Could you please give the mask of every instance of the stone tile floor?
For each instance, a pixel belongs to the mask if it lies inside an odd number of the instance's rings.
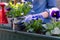
[[[60,10],[60,0],[56,0],[57,2],[57,6]]]

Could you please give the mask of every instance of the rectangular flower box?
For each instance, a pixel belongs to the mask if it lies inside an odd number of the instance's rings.
[[[15,31],[7,29],[0,28],[0,40],[60,40],[60,37],[50,36],[43,35],[34,33],[30,33],[18,31]]]

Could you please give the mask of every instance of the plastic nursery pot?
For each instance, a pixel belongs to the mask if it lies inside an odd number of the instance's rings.
[[[13,23],[13,30],[23,31],[25,27],[25,25],[21,22],[23,18],[14,18]]]
[[[13,23],[13,30],[17,29],[16,28],[15,22],[16,24],[19,20],[16,19],[18,18],[14,18]]]

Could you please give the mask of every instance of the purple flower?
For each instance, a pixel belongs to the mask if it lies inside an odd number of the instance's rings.
[[[11,9],[10,7],[5,10],[9,11],[11,10]]]
[[[58,19],[60,16],[60,15],[59,11],[52,11],[51,16]]]
[[[26,1],[28,0],[24,0]]]
[[[33,21],[34,20],[38,20],[39,18],[38,14],[37,16],[32,16]]]

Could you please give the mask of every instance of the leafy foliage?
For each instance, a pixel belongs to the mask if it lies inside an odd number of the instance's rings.
[[[32,4],[30,2],[24,3],[17,4],[19,3],[15,4],[17,5],[12,4],[12,1],[11,3],[10,1],[8,6],[12,9],[7,13],[7,16],[18,17],[23,15],[27,15],[27,14],[31,9],[32,8],[28,5]]]
[[[60,21],[58,21],[52,20],[51,23],[48,23],[46,24],[48,28],[47,30],[49,31],[54,30],[54,28],[58,27],[59,29],[60,27]]]
[[[39,31],[42,30],[42,20],[38,19],[40,20],[33,20],[29,22],[31,23],[25,23],[27,22],[24,23],[26,27],[26,30],[33,29],[33,30],[35,33],[38,29]]]

